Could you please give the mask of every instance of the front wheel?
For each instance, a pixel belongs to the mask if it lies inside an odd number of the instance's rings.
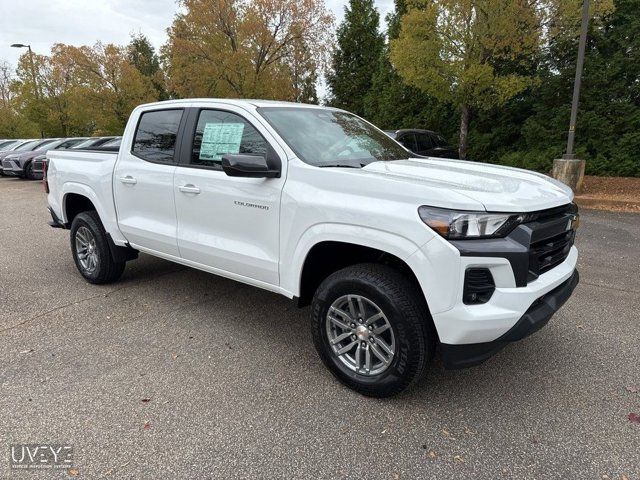
[[[70,233],[71,249],[76,266],[84,278],[89,282],[95,284],[102,284],[114,282],[121,276],[125,267],[125,262],[118,262],[114,261],[109,247],[107,235],[96,211],[87,211],[78,214],[73,220]]]
[[[422,375],[434,351],[435,335],[425,302],[420,291],[407,277],[391,267],[375,264],[360,264],[335,272],[322,282],[315,295],[312,305],[312,331],[315,345],[322,360],[336,378],[349,387],[367,396],[388,397],[401,392]]]
[[[29,180],[35,180],[36,178],[33,169],[33,162],[31,161],[25,166],[24,173],[25,178]]]

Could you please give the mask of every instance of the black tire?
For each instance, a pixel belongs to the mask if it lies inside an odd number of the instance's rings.
[[[106,232],[96,211],[86,211],[78,214],[74,219],[71,226],[70,235],[70,240],[72,253],[76,266],[81,274],[89,283],[96,284],[104,284],[113,282],[119,279],[124,270],[126,262],[114,262],[109,246]],[[79,258],[76,246],[76,240],[77,232],[82,227],[87,228],[93,236],[95,245],[94,251],[97,255],[97,264],[94,269],[89,270],[84,268]]]
[[[28,179],[29,180],[36,180],[35,176],[33,172],[33,162],[28,162],[24,169],[24,178]]]
[[[379,397],[388,397],[402,392],[423,374],[434,353],[436,337],[431,318],[423,296],[416,285],[397,270],[385,265],[375,264],[358,264],[338,271],[326,278],[317,289],[312,304],[312,332],[315,346],[323,362],[338,380],[350,388],[366,396]],[[384,313],[392,329],[396,344],[394,356],[384,371],[374,375],[366,375],[355,371],[343,363],[330,345],[329,334],[327,330],[327,316],[331,305],[346,295],[359,295],[372,302]]]

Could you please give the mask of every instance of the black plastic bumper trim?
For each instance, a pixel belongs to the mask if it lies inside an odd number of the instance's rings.
[[[47,223],[52,227],[55,228],[69,229],[69,226],[59,219],[51,207],[47,207],[48,210],[52,218],[53,219]]]
[[[576,269],[570,278],[554,289],[536,300],[512,328],[496,340],[484,343],[455,345],[451,344],[440,344],[444,366],[448,369],[456,369],[465,368],[477,365],[485,361],[503,348],[509,343],[520,340],[534,333],[547,324],[552,316],[558,311],[571,295],[579,282],[579,272]]]

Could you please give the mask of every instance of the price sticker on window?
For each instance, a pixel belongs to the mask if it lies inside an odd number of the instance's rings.
[[[244,129],[244,123],[205,123],[199,157],[200,160],[221,160],[222,156],[226,154],[235,154],[239,153]]]

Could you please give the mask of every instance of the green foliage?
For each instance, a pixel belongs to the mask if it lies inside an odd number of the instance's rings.
[[[615,0],[615,10],[602,16],[592,23],[589,33],[576,132],[576,155],[586,160],[586,173],[594,175],[640,176],[640,40],[640,0]],[[538,75],[540,79],[538,86],[528,90],[501,108],[477,118],[471,136],[471,158],[534,169],[545,172],[550,170],[552,160],[561,156],[565,149],[578,39],[561,35],[553,39],[540,64]]]
[[[372,77],[372,85],[365,97],[365,117],[382,129],[427,128],[434,129],[450,137],[454,137],[456,126],[451,120],[453,115],[450,106],[441,103],[425,94],[417,88],[405,84],[393,67],[389,58],[389,49],[387,45],[381,50],[377,65]],[[407,10],[405,0],[395,0],[395,11],[387,15],[388,35],[389,39],[395,39],[400,33],[400,18]]]
[[[489,62],[496,78],[513,79],[512,75],[527,79],[525,89],[518,85],[506,85],[507,95],[489,96],[489,102],[483,99],[473,107],[468,139],[470,159],[549,172],[554,158],[559,158],[565,151],[576,58],[580,2],[547,1],[549,16],[545,24],[550,35],[547,43],[524,54],[521,46],[515,46],[519,53],[511,56],[501,53]],[[587,161],[587,174],[640,176],[640,29],[640,0],[616,0],[614,9],[610,0],[596,0],[592,10],[576,135],[576,154]],[[409,81],[401,77],[393,66],[386,48],[377,63],[372,76],[372,89],[366,94],[365,111],[366,117],[383,128],[425,128],[437,130],[455,144],[456,130],[459,125],[452,91],[438,92],[434,86],[419,89],[408,85]],[[389,39],[393,46],[401,27],[410,24],[404,0],[396,0],[396,11],[387,18]],[[408,45],[403,54],[413,55],[417,75],[424,76],[425,50]],[[434,35],[433,31],[421,31],[416,27],[409,33],[423,42]],[[478,85],[488,82],[485,78],[466,91],[482,96]],[[481,68],[473,74],[482,78],[487,73]]]
[[[561,156],[565,150],[576,58],[580,2],[573,0],[395,0],[395,11],[387,17],[387,44],[379,31],[379,17],[372,0],[351,0],[338,33],[332,73],[328,77],[332,104],[358,113],[384,129],[423,128],[436,130],[455,144],[459,135],[461,103],[467,103],[472,114],[468,130],[468,158],[548,172],[554,159]],[[137,104],[167,97],[165,85],[170,84],[172,96],[226,96],[281,98],[316,103],[315,82],[328,57],[332,21],[321,0],[285,2],[255,1],[250,8],[239,0],[182,0],[183,8],[171,28],[161,63],[149,41],[141,34],[133,36],[128,47],[96,44],[92,47],[54,46],[50,55],[22,55],[15,71],[0,61],[0,138],[79,135],[120,133],[132,108]],[[640,0],[594,0],[576,131],[576,154],[587,161],[587,174],[640,176]],[[464,14],[471,5],[486,17],[473,24]],[[436,5],[452,12],[452,16],[438,22]],[[231,31],[225,28],[234,17]]]
[[[379,25],[379,15],[372,0],[350,0],[348,5],[345,9],[345,16],[344,20],[337,30],[337,47],[333,54],[332,63],[332,71],[327,77],[327,82],[332,95],[329,102],[332,106],[346,109],[360,115],[365,114],[365,96],[372,88],[373,80],[372,75],[374,66],[378,64],[384,45],[383,35],[378,31]]]
[[[131,36],[131,40],[127,47],[127,56],[130,63],[144,76],[150,79],[157,93],[158,99],[165,100],[169,98],[168,94],[165,88],[165,82],[164,75],[161,69],[159,57],[151,43],[146,36],[140,33]]]
[[[532,77],[515,69],[508,70],[500,67],[504,63],[522,63],[537,53],[540,47],[542,32],[540,13],[535,2],[527,0],[412,0],[410,7],[400,22],[401,26],[399,38],[391,40],[391,59],[404,81],[440,101],[460,108],[461,114],[460,135],[460,156],[465,159],[470,112],[487,110],[502,105],[533,83]]]

